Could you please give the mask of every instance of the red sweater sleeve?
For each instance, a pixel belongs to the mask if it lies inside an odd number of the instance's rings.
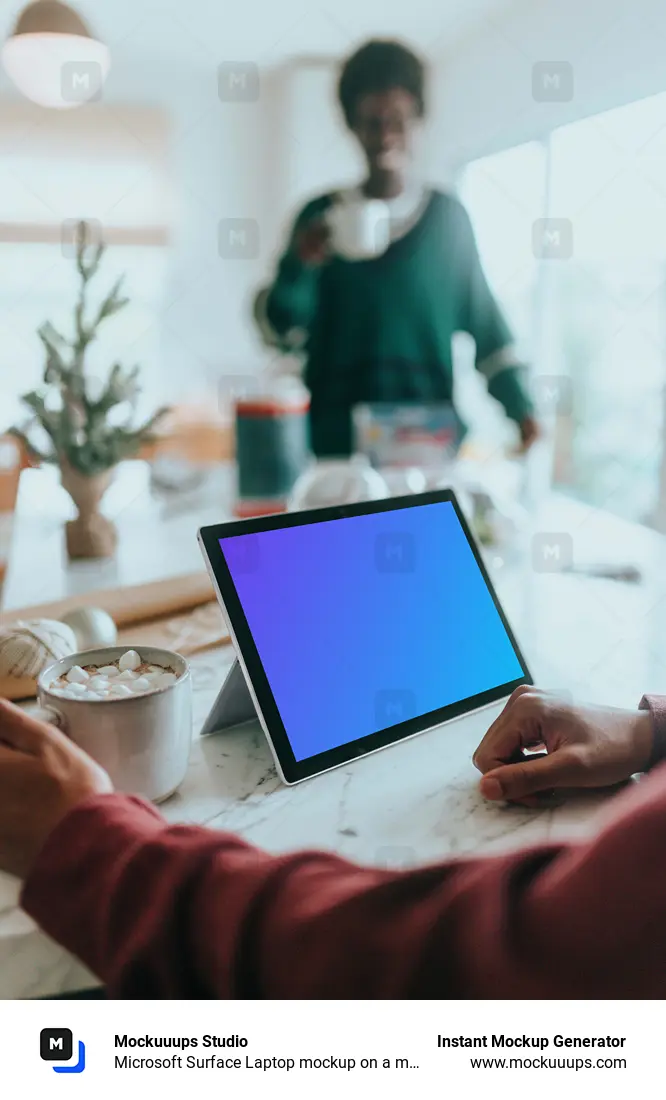
[[[75,954],[107,984],[111,996],[138,998],[401,998],[408,997],[547,998],[665,997],[666,993],[666,767],[616,801],[617,817],[596,839],[582,845],[548,846],[493,858],[460,860],[407,872],[362,869],[331,854],[308,852],[273,858],[233,836],[187,826],[169,827],[153,808],[139,800],[117,795],[95,797],[71,812],[50,836],[24,889],[23,906],[49,934]]]

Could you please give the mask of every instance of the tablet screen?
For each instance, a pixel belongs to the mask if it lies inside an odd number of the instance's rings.
[[[453,504],[449,500],[220,538],[218,540],[295,759],[301,761],[520,679],[526,674]]]

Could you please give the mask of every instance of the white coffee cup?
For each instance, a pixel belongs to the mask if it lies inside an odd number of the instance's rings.
[[[62,659],[43,670],[38,681],[39,708],[33,708],[32,714],[58,727],[107,771],[117,791],[141,795],[154,802],[160,802],[172,795],[184,778],[187,769],[192,739],[192,700],[191,677],[188,662],[177,653],[153,647],[135,647],[143,662],[171,669],[177,676],[175,683],[141,695],[94,700],[65,699],[52,693],[48,685],[75,665],[101,667],[117,662],[128,647],[109,647],[81,652]]]
[[[343,196],[334,202],[327,212],[326,219],[331,231],[331,243],[334,252],[348,260],[360,260],[374,258],[383,254],[388,248],[391,242],[390,214],[388,205],[382,200]]]

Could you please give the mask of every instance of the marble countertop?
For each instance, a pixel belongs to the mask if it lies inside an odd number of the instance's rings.
[[[400,867],[473,852],[490,852],[555,838],[587,836],[609,810],[608,795],[583,795],[556,809],[536,811],[485,803],[478,793],[478,776],[471,762],[473,750],[500,707],[494,707],[293,787],[283,786],[276,773],[268,747],[257,722],[204,739],[195,737],[188,775],[178,793],[160,808],[167,819],[233,831],[274,853],[310,846],[336,851],[362,863]],[[643,572],[643,583],[631,585],[581,576],[535,570],[526,549],[511,561],[490,554],[489,562],[500,596],[538,683],[598,702],[634,707],[643,691],[663,691],[664,648],[663,613],[666,584],[663,539],[651,532],[568,501],[552,499],[536,521],[536,531],[573,533],[577,561],[609,559],[635,562]],[[96,984],[96,978],[40,932],[17,906],[19,883],[0,874],[0,998],[35,997],[62,993]],[[195,730],[200,729],[234,654],[227,648],[194,657]],[[170,521],[177,523],[189,556],[176,564],[173,571],[197,566],[196,547],[188,546],[196,524],[189,513]],[[27,599],[14,579],[7,606]]]

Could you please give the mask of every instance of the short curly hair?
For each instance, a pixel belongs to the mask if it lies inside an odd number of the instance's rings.
[[[366,43],[345,61],[342,67],[338,84],[338,96],[348,127],[353,127],[356,104],[363,95],[400,88],[410,93],[415,99],[419,116],[425,114],[425,96],[424,89],[426,76],[425,65],[415,53],[398,41],[375,39]]]

